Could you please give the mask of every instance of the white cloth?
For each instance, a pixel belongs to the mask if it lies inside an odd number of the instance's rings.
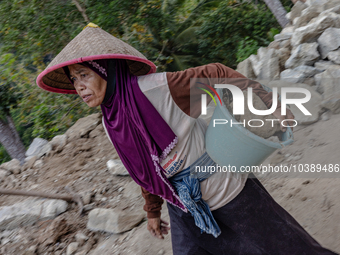
[[[165,72],[163,73],[156,73],[138,77],[138,83],[141,90],[168,124],[178,138],[178,143],[165,160],[160,163],[166,171],[166,175],[168,178],[188,167],[202,155],[205,153],[205,134],[207,127],[205,120],[198,118],[196,119],[189,116],[180,109],[173,99],[169,89]],[[207,203],[211,210],[215,210],[225,205],[238,195],[242,190],[247,179],[247,175],[235,173],[222,173],[214,173],[211,177],[201,182],[201,187],[202,197]]]

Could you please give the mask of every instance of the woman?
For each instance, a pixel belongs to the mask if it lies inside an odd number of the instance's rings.
[[[272,94],[263,90],[260,84],[249,80],[235,71],[221,64],[211,64],[173,73],[155,73],[155,65],[133,48],[102,30],[94,24],[90,24],[77,37],[73,39],[39,76],[37,82],[40,87],[49,91],[61,93],[78,93],[89,107],[100,106],[103,114],[103,125],[109,138],[112,142],[131,177],[141,186],[148,218],[148,228],[151,234],[159,238],[168,233],[168,224],[160,219],[160,209],[164,199],[167,200],[172,229],[171,233],[174,254],[327,254],[335,254],[321,247],[289,214],[274,201],[257,179],[235,173],[216,173],[210,177],[200,175],[196,178],[190,177],[190,169],[196,165],[209,166],[216,165],[205,151],[204,140],[206,126],[203,120],[199,119],[201,90],[197,89],[197,78],[205,78],[211,87],[218,82],[233,84],[242,89],[249,87],[270,107]],[[279,106],[273,115],[281,120],[294,118],[291,112],[287,110],[287,116],[281,116]],[[195,99],[190,104],[190,96]]]

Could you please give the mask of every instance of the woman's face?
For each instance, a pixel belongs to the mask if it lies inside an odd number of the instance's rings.
[[[68,66],[70,73],[70,77],[78,94],[89,107],[94,107],[98,106],[102,103],[105,96],[106,88],[108,83],[96,73],[89,68],[79,64],[74,64]]]

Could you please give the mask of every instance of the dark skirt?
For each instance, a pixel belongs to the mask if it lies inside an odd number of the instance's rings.
[[[240,255],[253,255],[257,254],[284,255],[334,255],[335,253],[320,246],[300,225],[293,217],[278,204],[274,200],[256,178],[248,178],[244,188],[238,196],[226,205],[212,212],[215,219],[221,229],[221,235],[217,238],[205,233],[201,234],[200,229],[195,225],[193,217],[189,213],[185,213],[178,208],[168,203],[168,208],[170,217],[172,245],[174,255],[205,255],[209,254],[218,255],[226,254],[231,255],[235,254]]]

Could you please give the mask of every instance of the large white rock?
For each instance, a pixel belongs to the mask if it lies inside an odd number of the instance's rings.
[[[340,5],[339,0],[307,0],[305,3],[309,6],[320,6],[325,10],[332,8],[335,6]]]
[[[332,12],[339,14],[340,14],[340,2],[337,0],[338,2],[336,6],[332,8],[328,9],[327,10],[327,6],[325,10],[326,11],[324,11],[319,15],[323,14],[322,15]]]
[[[335,8],[340,4],[339,0],[327,0],[325,4],[323,6],[324,10],[326,10],[330,9]]]
[[[282,41],[287,40],[291,38],[293,33],[287,33],[283,34],[279,33],[281,34],[277,34],[274,36],[274,40],[279,42]]]
[[[295,18],[293,21],[293,24],[295,28],[299,28],[300,27],[305,26],[314,18],[318,16],[322,12],[322,8],[321,8],[318,6],[311,6],[302,10],[300,16]]]
[[[127,231],[131,229],[141,222],[145,216],[145,212],[140,209],[129,209],[123,210],[115,208],[111,209],[97,208],[90,211],[88,218],[87,229],[94,231],[103,231],[116,234],[121,233]]]
[[[337,49],[339,50],[329,52],[327,56],[327,58],[336,64],[340,64],[340,49]]]
[[[247,59],[249,59],[252,65],[253,70],[256,77],[258,76],[260,72],[261,64],[259,60],[259,57],[256,55],[252,55]]]
[[[336,65],[331,65],[333,66],[328,67],[326,71],[322,73],[320,85],[322,87],[324,99],[328,99],[336,94],[340,93],[340,82],[339,84],[340,76],[340,66]]]
[[[260,47],[257,52],[257,57],[256,55],[252,55],[248,58],[252,65],[252,68],[255,75],[258,79],[267,79],[271,80],[274,79],[278,79],[280,71],[279,61],[279,57],[277,52],[276,50],[272,48],[268,48]]]
[[[28,157],[33,156],[37,156],[40,152],[40,151],[48,142],[47,140],[40,138],[35,138],[31,144],[30,145],[28,149],[25,154],[27,158]]]
[[[319,61],[314,63],[314,66],[318,69],[323,71],[327,69],[329,66],[334,65],[336,64],[331,61],[327,61],[321,60]]]
[[[321,6],[319,5],[324,5],[330,0],[306,0],[305,4],[309,6],[317,5]]]
[[[286,69],[293,68],[303,65],[313,65],[319,58],[319,53],[317,50],[318,44],[316,43],[306,43],[299,45],[296,49],[292,51],[291,55],[287,61],[286,61],[285,65]]]
[[[294,32],[291,39],[291,46],[296,47],[300,44],[308,42],[312,42],[316,41],[319,36],[328,28],[330,27],[334,27],[339,28],[340,26],[340,15],[332,12],[331,12],[326,15],[327,16],[320,15],[313,23],[309,23],[308,25],[297,28]]]
[[[110,173],[114,175],[117,175],[128,176],[129,174],[122,162],[121,160],[116,160],[110,159],[112,160],[107,161],[107,167]]]
[[[41,220],[52,219],[56,217],[67,210],[68,205],[67,201],[50,199],[45,200],[41,199],[28,199],[24,201],[10,206],[6,206],[0,207],[0,230],[8,229],[12,229],[23,226],[33,224]]]
[[[336,28],[332,27],[325,30],[318,39],[319,49],[322,59],[324,59],[327,57],[328,53],[337,49],[340,47],[340,28]]]
[[[280,94],[280,92],[282,87],[294,87],[305,88],[311,92],[311,99],[307,102],[302,105],[313,115],[306,115],[295,105],[290,105],[290,108],[296,119],[299,124],[310,124],[318,121],[321,112],[321,108],[322,96],[318,93],[311,87],[305,84],[299,83],[292,83],[280,80],[273,81],[267,82],[259,81],[264,84],[271,88],[277,87]],[[289,93],[286,97],[292,99],[297,98],[305,98],[304,94],[296,93]]]
[[[293,33],[295,29],[295,27],[293,26],[286,26],[285,29],[284,27],[280,33],[281,34]]]
[[[294,20],[296,18],[301,16],[301,12],[309,6],[304,3],[300,1],[297,1],[294,5],[291,10],[290,19],[290,20]]]
[[[252,65],[252,64],[249,58],[248,58],[238,64],[237,67],[236,71],[237,71],[245,76],[250,79],[252,79],[256,78],[256,77],[253,70]]]
[[[314,67],[308,66],[302,65],[304,66],[299,66],[293,69],[287,69],[280,74],[280,79],[283,80],[294,83],[302,83],[308,78],[312,77],[317,74],[321,72],[322,71]]]

